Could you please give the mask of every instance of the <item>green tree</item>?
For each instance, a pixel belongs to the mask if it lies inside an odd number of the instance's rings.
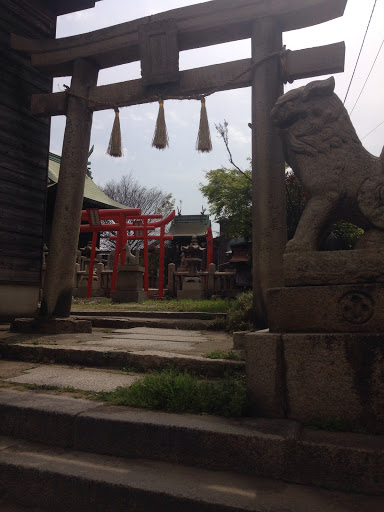
[[[210,207],[210,213],[215,216],[218,221],[224,224],[226,234],[231,237],[242,236],[250,240],[252,236],[252,191],[251,170],[240,171],[236,168],[231,169],[224,168],[212,170],[205,173],[207,184],[200,184],[199,189],[207,199]],[[291,239],[294,235],[299,221],[309,197],[305,192],[300,182],[294,174],[288,170],[285,175],[286,191],[287,225],[287,240]],[[361,229],[350,223],[340,220],[329,229],[339,241],[341,249],[352,249],[359,237],[363,233]]]
[[[199,189],[208,200],[210,213],[220,222],[225,224],[225,228],[226,234],[232,237],[239,236],[243,236],[250,239],[252,232],[252,213],[251,209],[252,201],[252,191],[251,170],[241,171],[235,168],[230,169],[226,168],[211,170],[205,173],[207,184],[200,184]]]

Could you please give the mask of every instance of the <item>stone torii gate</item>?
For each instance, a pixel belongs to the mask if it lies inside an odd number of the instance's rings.
[[[284,160],[278,135],[270,120],[270,112],[276,100],[283,92],[283,71],[278,53],[282,50],[282,33],[328,21],[343,15],[347,0],[215,0],[177,9],[81,35],[55,40],[32,40],[16,35],[12,35],[12,48],[31,56],[32,66],[53,77],[72,75],[70,91],[32,96],[32,112],[38,116],[67,115],[66,125],[50,248],[41,312],[42,317],[68,317],[70,313],[73,272],[76,254],[93,111],[154,101],[154,97],[163,98],[194,96],[231,89],[252,86],[253,245],[253,259],[255,323],[261,325],[266,322],[265,295],[268,288],[282,286],[282,260],[286,238]],[[344,42],[286,53],[284,73],[291,80],[339,72],[344,70]],[[247,38],[252,38],[252,58],[179,72],[179,51],[187,50]],[[96,87],[99,69],[105,68],[141,60],[142,79]]]

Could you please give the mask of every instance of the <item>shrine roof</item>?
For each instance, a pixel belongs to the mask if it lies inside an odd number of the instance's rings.
[[[93,181],[88,175],[85,179],[84,198],[87,199],[93,203],[95,207],[106,208],[104,207],[121,208],[127,208],[127,206],[121,204],[108,197]],[[50,181],[48,187],[56,186],[59,178],[61,157],[50,152],[49,157],[48,177]]]
[[[175,237],[190,237],[193,235],[200,236],[204,236],[206,231],[209,226],[211,226],[211,222],[208,215],[177,215],[172,223],[168,234],[172,235]]]

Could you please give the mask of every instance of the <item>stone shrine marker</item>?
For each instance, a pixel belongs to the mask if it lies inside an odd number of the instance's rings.
[[[282,285],[283,253],[286,241],[284,160],[277,132],[271,122],[270,113],[274,104],[283,91],[283,81],[344,71],[344,43],[286,53],[282,47],[282,33],[328,21],[343,15],[347,0],[216,0],[174,10],[81,35],[55,40],[32,40],[16,35],[12,36],[12,47],[31,56],[32,65],[51,76],[72,76],[71,87],[65,92],[37,95],[32,97],[32,112],[39,116],[66,115],[67,119],[48,264],[41,311],[42,317],[68,317],[70,313],[73,272],[77,248],[82,200],[92,121],[92,111],[138,104],[176,97],[204,96],[213,92],[252,86],[253,238],[253,259],[255,322],[261,326],[266,320],[265,298],[267,289]],[[252,58],[179,72],[178,59],[180,51],[247,38],[252,38]],[[141,59],[142,79],[96,87],[98,70]]]

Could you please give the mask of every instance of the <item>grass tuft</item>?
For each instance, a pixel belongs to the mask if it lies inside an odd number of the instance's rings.
[[[238,295],[234,301],[231,304],[227,314],[226,321],[226,326],[225,330],[229,332],[249,330],[253,328],[252,318],[253,310],[253,295],[252,291],[248,291]]]
[[[123,310],[156,311],[194,312],[222,313],[226,313],[230,307],[231,301],[223,299],[214,300],[206,299],[197,300],[185,299],[148,300],[140,304],[134,303],[112,304],[110,299],[95,300],[85,299],[79,299],[77,298],[73,300],[72,311],[81,310],[109,310],[116,311]]]
[[[111,404],[182,413],[191,413],[200,414],[204,413],[230,417],[238,417],[244,414],[246,407],[246,390],[244,376],[230,376],[214,382],[206,381],[200,381],[195,377],[187,373],[174,368],[148,374],[141,380],[136,382],[130,387],[118,387],[115,392],[99,394],[101,398]]]
[[[214,350],[214,351],[204,354],[204,356],[203,357],[211,359],[222,359],[238,361],[242,360],[241,356],[238,354],[234,352],[227,352],[218,350]]]

